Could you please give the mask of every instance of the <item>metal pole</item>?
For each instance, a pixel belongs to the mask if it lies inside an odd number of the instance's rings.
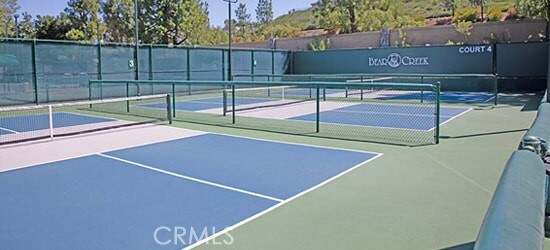
[[[228,33],[229,37],[228,50],[228,78],[227,76],[228,81],[232,81],[232,64],[231,60],[232,46],[232,31],[231,4],[233,3],[237,3],[237,0],[222,0],[228,2]]]
[[[135,23],[135,48],[134,52],[135,68],[135,80],[139,80],[139,31],[138,10],[138,1],[136,0],[134,0]]]
[[[39,91],[38,87],[37,70],[36,50],[37,44],[36,39],[34,39],[31,48],[32,46],[32,79],[33,85],[35,92],[35,103],[38,104],[39,104],[39,97],[38,93]]]
[[[436,93],[436,99],[435,126],[435,133],[434,138],[435,144],[439,144],[440,134],[440,90],[441,92],[440,82],[437,82],[436,85],[435,89]]]
[[[102,80],[102,47],[101,43],[98,43],[98,51],[97,55],[98,63],[98,74],[97,78],[98,80]],[[101,82],[99,85],[100,97],[99,95],[100,99],[103,99],[103,85]],[[91,97],[91,92],[90,94]],[[91,91],[91,87],[90,90]]]
[[[16,38],[19,38],[19,30],[18,21],[19,15],[17,14],[14,15],[15,20],[16,32]]]
[[[320,90],[319,86],[317,86],[316,91],[316,133],[319,133],[320,131]]]
[[[228,81],[231,81],[232,79],[232,59],[231,55],[232,53],[232,31],[231,4],[231,0],[229,0],[228,3],[228,33],[229,37],[228,50]],[[234,117],[233,115],[233,119],[234,121]]]

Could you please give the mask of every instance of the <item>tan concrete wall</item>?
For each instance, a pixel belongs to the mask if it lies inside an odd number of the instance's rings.
[[[402,29],[406,36],[406,43],[411,46],[438,45],[445,44],[449,41],[458,42],[464,42],[472,44],[488,43],[492,36],[499,43],[535,41],[540,40],[539,34],[546,36],[546,22],[542,20],[524,20],[522,21],[512,21],[480,23],[475,24],[467,41],[465,41],[465,36],[457,32],[454,25],[428,27],[410,28]],[[335,35],[330,36],[332,46],[331,49],[368,48],[373,48],[380,47],[380,32],[364,32],[360,33]],[[302,38],[284,38],[276,40],[276,49],[293,50],[308,50],[308,45],[315,39],[312,37],[304,37]],[[259,42],[235,44],[235,47],[252,48],[269,48],[269,44],[267,41]],[[401,42],[398,29],[393,29],[390,33],[390,46],[396,46],[396,44]]]

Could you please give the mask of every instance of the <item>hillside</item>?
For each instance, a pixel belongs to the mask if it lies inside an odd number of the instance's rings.
[[[403,8],[401,12],[405,15],[415,18],[421,17],[422,18],[428,18],[444,16],[450,16],[452,11],[444,9],[440,0],[403,0]],[[313,9],[309,8],[310,9],[292,12],[278,17],[273,22],[274,25],[286,25],[298,28],[302,30],[311,29],[315,29],[315,19],[313,13]],[[514,6],[514,1],[506,0],[494,0],[489,2],[488,7],[498,6],[498,7],[503,10]],[[468,2],[467,0],[458,0],[458,8],[473,8]]]

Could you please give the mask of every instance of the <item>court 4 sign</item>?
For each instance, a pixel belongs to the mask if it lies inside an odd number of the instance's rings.
[[[430,65],[429,61],[429,57],[418,57],[406,56],[402,56],[398,53],[391,53],[388,57],[384,58],[369,57],[369,66],[378,67],[388,66],[392,68],[397,68],[401,66],[426,66]]]

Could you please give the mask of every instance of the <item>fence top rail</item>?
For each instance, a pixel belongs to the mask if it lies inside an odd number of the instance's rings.
[[[27,42],[31,43],[35,42],[40,43],[46,43],[69,44],[75,45],[94,46],[122,46],[135,47],[135,44],[125,43],[107,42],[103,42],[99,43],[91,41],[79,41],[61,40],[43,39],[21,38],[16,38],[0,37],[0,42]],[[219,45],[208,46],[190,45],[178,45],[158,44],[154,44],[140,43],[138,47],[143,48],[152,47],[169,48],[192,49],[221,50],[228,50],[227,46]],[[287,53],[291,52],[290,50],[276,49],[250,48],[240,48],[232,48],[232,50],[237,51],[246,51],[269,52],[283,52]]]
[[[246,77],[350,77],[373,76],[391,76],[414,77],[447,77],[451,78],[455,77],[472,78],[495,78],[499,75],[493,74],[448,74],[410,73],[343,73],[339,74],[239,74],[233,75],[233,78]]]
[[[230,86],[234,85],[245,86],[294,86],[316,88],[316,87],[325,88],[332,88],[330,87],[339,88],[343,87],[360,88],[367,88],[371,87],[376,88],[388,88],[410,90],[423,90],[434,91],[438,87],[439,83],[431,84],[404,83],[390,82],[381,82],[371,83],[367,82],[363,83],[326,82],[288,82],[266,81],[218,81],[176,80],[89,80],[90,87],[93,84],[164,84],[187,85],[207,85]]]

